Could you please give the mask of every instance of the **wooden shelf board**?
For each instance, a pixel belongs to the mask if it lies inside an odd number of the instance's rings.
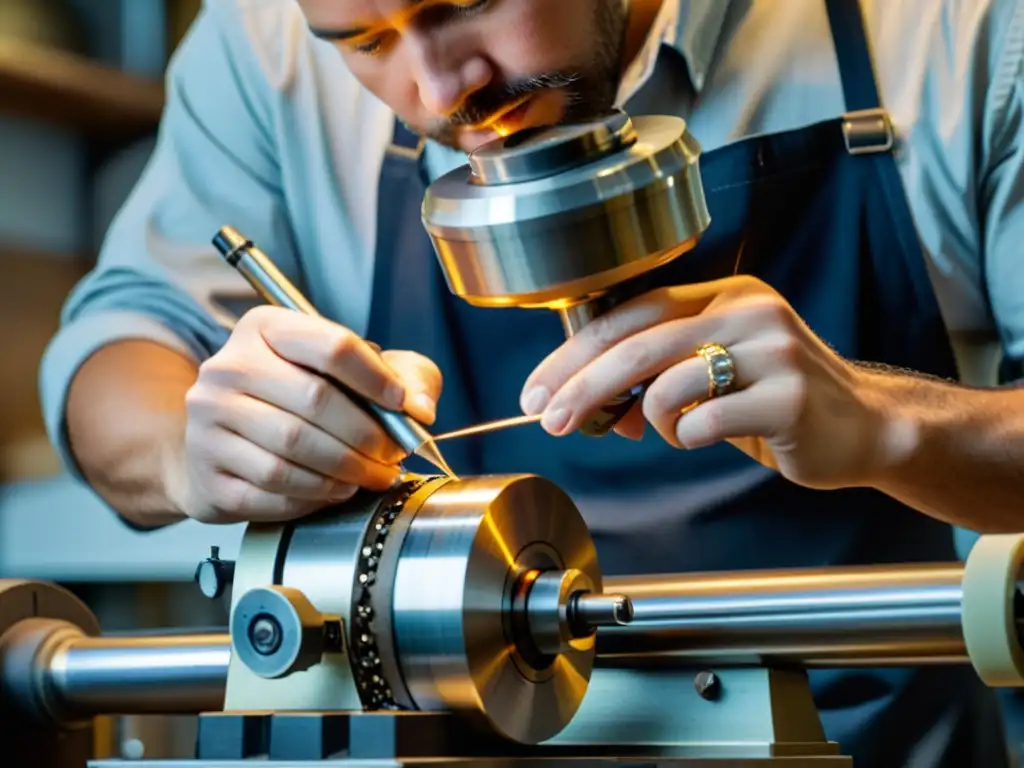
[[[0,112],[44,120],[79,130],[92,138],[115,139],[139,135],[156,128],[165,102],[163,82],[134,76],[75,55],[13,40],[0,40]]]

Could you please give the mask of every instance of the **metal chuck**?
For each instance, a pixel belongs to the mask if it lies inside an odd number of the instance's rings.
[[[243,542],[239,571],[243,585],[232,607],[232,641],[239,661],[229,674],[226,709],[294,708],[479,712],[495,731],[519,743],[539,743],[555,736],[571,721],[583,700],[595,661],[597,627],[628,624],[633,606],[625,595],[603,595],[595,548],[577,507],[561,489],[540,477],[524,476],[413,479],[384,495],[364,493],[333,512],[293,523],[275,534],[264,527],[250,527]],[[276,571],[278,584],[256,581]]]

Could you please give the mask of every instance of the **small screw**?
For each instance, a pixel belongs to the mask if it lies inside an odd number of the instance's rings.
[[[711,701],[717,699],[721,692],[721,681],[714,672],[708,671],[701,671],[694,677],[694,686],[696,691],[701,698]]]
[[[249,640],[254,650],[259,654],[265,656],[271,655],[279,649],[282,641],[282,629],[278,621],[273,616],[265,615],[260,615],[253,620],[249,628]]]
[[[615,599],[615,605],[613,609],[613,617],[616,623],[620,625],[627,625],[632,622],[634,615],[634,608],[632,602],[628,596],[617,596]]]

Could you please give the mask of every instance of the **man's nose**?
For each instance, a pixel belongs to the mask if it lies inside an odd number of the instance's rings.
[[[440,117],[446,117],[456,112],[471,95],[485,87],[493,77],[491,67],[483,57],[473,54],[461,54],[455,50],[444,50],[436,41],[420,40],[413,43],[417,85],[421,102],[431,113]]]

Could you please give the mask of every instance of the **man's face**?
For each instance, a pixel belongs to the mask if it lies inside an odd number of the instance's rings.
[[[622,0],[299,0],[313,33],[333,42],[358,80],[393,109],[402,121],[416,132],[467,152],[494,138],[531,127],[591,118],[612,108],[618,85],[626,13]]]

